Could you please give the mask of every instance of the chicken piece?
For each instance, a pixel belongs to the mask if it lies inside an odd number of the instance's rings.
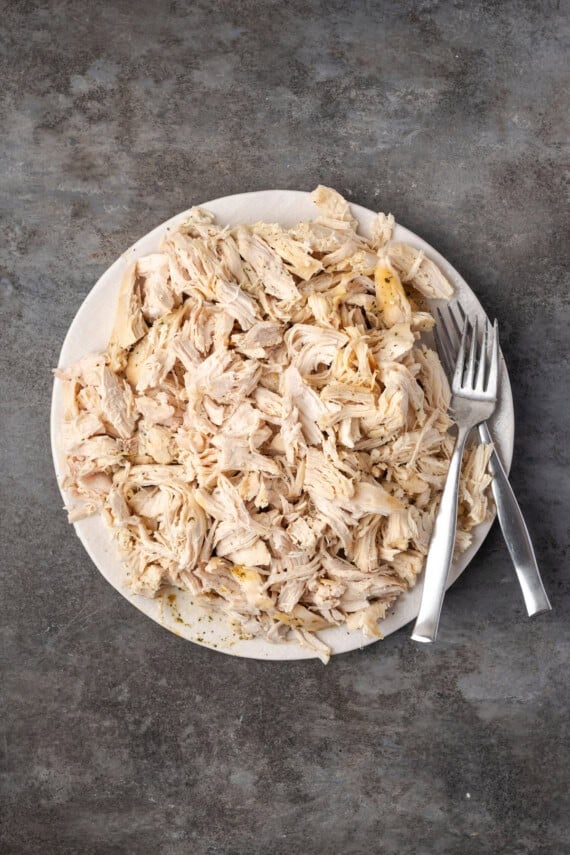
[[[216,278],[220,272],[220,263],[215,250],[215,244],[207,238],[191,237],[181,231],[172,233],[164,240],[162,249],[174,262],[171,268],[171,275],[178,292],[200,297],[207,300],[212,300],[216,297],[214,289]]]
[[[158,386],[166,377],[174,366],[177,356],[173,343],[183,324],[186,310],[186,306],[182,306],[156,321],[145,336],[132,348],[129,354],[125,370],[126,379],[137,391],[142,392],[150,388]]]
[[[170,286],[170,276],[168,256],[162,253],[154,253],[138,260],[136,264],[136,274],[139,279],[142,297],[142,312],[146,321],[153,321],[172,311],[179,304],[179,296],[175,294]]]
[[[322,442],[322,433],[317,422],[326,414],[326,408],[319,397],[304,381],[297,369],[291,365],[283,374],[283,387],[285,407],[290,409],[296,407],[306,443],[317,445]]]
[[[168,397],[165,392],[160,392],[155,396],[140,395],[136,398],[135,403],[136,410],[143,416],[145,423],[151,426],[157,424],[173,426],[176,412],[175,407],[169,403]]]
[[[158,425],[154,425],[145,430],[140,433],[141,442],[139,448],[140,454],[146,455],[154,462],[161,464],[169,464],[175,462],[176,456],[175,446],[172,435],[167,427]]]
[[[376,363],[398,361],[404,356],[411,351],[415,343],[415,337],[408,323],[397,323],[385,330],[380,330],[370,335],[370,352],[373,356]]]
[[[379,417],[378,406],[374,392],[366,389],[359,388],[352,383],[330,382],[323,390],[321,394],[321,402],[326,406],[326,415],[320,419],[322,424],[327,427],[338,424],[348,418],[363,419],[369,418],[377,422]]]
[[[365,609],[370,601],[374,601],[378,598],[387,599],[392,599],[405,590],[405,583],[394,576],[383,573],[375,573],[359,579],[354,579],[346,589],[342,597],[342,607],[349,613]]]
[[[300,548],[311,551],[315,548],[317,542],[318,536],[314,529],[303,517],[299,517],[288,526],[287,533],[295,542]]]
[[[359,247],[359,243],[355,236],[350,235],[341,245],[326,254],[323,258],[323,263],[326,268],[335,272],[346,269],[348,267],[352,268],[355,257]],[[374,254],[370,252],[370,265],[373,269],[376,258]],[[338,223],[335,223],[336,227],[338,227]],[[350,261],[350,266],[346,263]]]
[[[391,240],[395,224],[394,216],[391,214],[378,213],[375,218],[371,227],[371,244],[377,250],[382,248]]]
[[[432,409],[446,413],[449,407],[451,394],[448,379],[435,351],[422,347],[415,351],[415,358],[420,366],[420,376],[428,406]]]
[[[245,472],[262,472],[270,475],[281,476],[281,471],[277,463],[269,457],[251,450],[245,442],[241,442],[234,437],[229,437],[222,435],[213,439],[213,444],[220,448],[219,471],[224,472],[230,471]]]
[[[208,395],[215,401],[222,403],[235,404],[249,396],[256,386],[261,372],[261,366],[253,360],[247,361],[236,358],[232,363],[220,371],[216,370],[209,374],[201,371],[194,374],[195,381],[199,374],[201,390]]]
[[[385,617],[387,610],[396,597],[391,597],[384,600],[377,600],[372,604],[365,607],[361,610],[354,612],[347,617],[346,623],[349,628],[355,630],[361,630],[365,636],[369,637],[384,638],[378,627],[378,621]]]
[[[277,425],[279,425],[283,416],[283,400],[281,396],[270,390],[259,385],[253,392],[253,398],[258,409],[263,415],[265,420]]]
[[[215,224],[215,217],[213,213],[198,206],[194,206],[189,210],[185,219],[179,228],[180,232],[196,237],[203,237],[218,236],[220,229]]]
[[[386,326],[391,327],[397,324],[409,324],[411,320],[411,307],[403,288],[398,273],[388,262],[380,262],[374,272],[377,305]]]
[[[371,513],[385,515],[392,515],[403,508],[402,502],[390,494],[378,483],[359,482],[354,489],[353,494],[347,498],[351,499],[348,501],[346,496],[340,496],[340,504],[352,513],[357,519],[362,516]]]
[[[242,549],[227,553],[227,557],[236,565],[258,566],[269,565],[271,561],[271,556],[267,547],[263,540],[258,539],[253,546],[247,547]]]
[[[136,525],[138,522],[138,518],[132,514],[125,499],[124,491],[114,486],[109,492],[107,498],[107,505],[111,520],[111,525],[118,527],[122,527],[130,525]]]
[[[436,299],[450,299],[453,294],[453,288],[438,267],[419,250],[407,244],[401,243],[391,243],[388,248],[388,257],[392,265],[400,274],[403,282],[409,282],[422,294],[426,297]]]
[[[279,611],[274,612],[276,618],[280,621],[292,627],[301,627],[308,632],[315,632],[327,628],[328,622],[320,616],[300,604],[296,604],[292,609],[290,614]]]
[[[237,334],[232,337],[232,342],[235,348],[241,353],[250,358],[263,359],[268,357],[268,349],[272,348],[281,343],[283,339],[283,325],[273,321],[265,322],[257,322],[244,334]]]
[[[295,628],[291,631],[294,638],[300,645],[314,651],[320,660],[326,665],[330,661],[331,651],[330,646],[326,644],[312,632],[304,629]]]
[[[384,365],[381,372],[381,378],[385,386],[385,391],[397,390],[401,396],[401,410],[407,426],[412,427],[415,423],[422,424],[425,420],[425,398],[424,393],[407,367],[396,362]]]
[[[116,433],[120,438],[127,438],[131,436],[134,430],[137,417],[134,411],[134,401],[132,391],[128,383],[119,379],[108,367],[103,367],[101,371],[100,389],[102,412],[102,417]]]
[[[258,234],[286,263],[290,271],[301,279],[307,281],[324,269],[322,262],[311,256],[309,242],[297,240],[279,225],[258,224],[252,228],[254,233]]]
[[[167,492],[160,489],[152,488],[143,488],[133,491],[129,500],[129,504],[135,514],[141,517],[145,517],[149,519],[162,517],[167,513],[169,502],[169,496]],[[132,491],[132,484],[127,485]]]
[[[321,210],[322,215],[318,222],[335,223],[333,227],[349,229],[355,233],[358,225],[356,219],[351,215],[350,206],[340,194],[331,188],[320,185],[312,192],[312,202]]]
[[[359,419],[354,417],[344,417],[339,425],[338,434],[338,441],[349,448],[354,448],[356,443],[361,437],[362,435],[359,424]]]
[[[289,615],[298,603],[301,596],[305,590],[306,580],[303,578],[289,579],[281,586],[277,603],[279,611]]]
[[[67,451],[70,452],[87,439],[95,435],[105,433],[105,428],[101,420],[97,414],[83,411],[78,413],[75,418],[71,418],[64,422],[62,429],[63,444]]]
[[[240,255],[249,263],[263,284],[266,292],[280,300],[289,302],[300,299],[300,295],[293,278],[286,268],[278,254],[271,249],[258,235],[253,234],[243,227],[238,227],[235,234]]]
[[[400,552],[406,551],[412,538],[412,532],[407,511],[403,508],[400,512],[392,513],[388,518],[384,529],[383,538],[383,543],[386,548],[396,550]]]
[[[259,319],[260,315],[258,306],[254,298],[249,295],[242,290],[239,285],[218,279],[216,283],[216,298],[220,306],[224,312],[236,320],[242,330],[246,331],[252,328]]]
[[[137,262],[126,270],[123,276],[118,296],[115,320],[109,343],[109,350],[125,349],[131,346],[144,336],[148,329],[143,316],[142,305],[141,285],[137,275]]]
[[[318,494],[329,500],[344,500],[351,499],[355,494],[355,486],[351,479],[342,474],[329,458],[315,448],[307,448],[304,487],[313,495]]]
[[[324,496],[321,492],[308,490],[309,494],[316,512],[338,538],[341,544],[343,549],[350,549],[352,543],[353,537],[351,530],[356,521],[352,515],[347,511],[338,506],[338,504]]]
[[[119,441],[109,436],[93,436],[83,442],[73,450],[72,459],[82,459],[90,464],[89,470],[82,469],[82,473],[97,471],[101,471],[113,466],[120,464],[123,458],[123,453]]]
[[[56,369],[53,374],[67,385],[65,387],[67,395],[72,399],[66,401],[66,411],[69,409],[69,417],[66,412],[66,418],[71,418],[79,413],[76,406],[76,401],[78,390],[78,385],[83,387],[96,386],[99,382],[101,369],[106,363],[106,353],[93,353],[85,356],[66,369]]]
[[[253,568],[238,566],[233,566],[231,573],[237,581],[249,606],[255,609],[273,608],[273,601],[264,593],[263,584],[263,580],[259,572]]]
[[[332,329],[326,329],[306,324],[293,324],[284,336],[291,363],[295,365],[300,375],[305,376],[310,374],[321,365],[328,366],[333,362],[337,353],[349,340],[347,335]]]
[[[417,333],[430,332],[435,327],[435,320],[429,312],[419,311],[412,311],[410,326],[413,331]]]
[[[488,472],[488,464],[492,451],[492,446],[486,445],[476,445],[469,448],[464,458],[462,469],[462,485],[459,498],[460,505],[459,514],[463,527],[468,530],[486,520],[489,512],[489,503],[487,493],[492,477]]]
[[[375,513],[365,516],[361,519],[357,534],[347,556],[363,573],[371,573],[378,569],[380,559],[378,545],[379,534],[382,523],[382,517]]]
[[[322,295],[313,291],[307,295],[307,305],[311,312],[314,319],[320,327],[331,327],[336,328],[340,322],[338,315],[337,306],[333,305],[333,301],[323,294]]]

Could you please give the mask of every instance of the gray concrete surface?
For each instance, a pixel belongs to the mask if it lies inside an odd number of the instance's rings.
[[[1,844],[2,853],[145,853],[208,855],[372,853],[387,855],[565,854],[570,850],[568,496],[568,303],[564,223],[568,128],[567,26],[562,4],[550,2],[253,2],[16,1],[3,3],[0,178],[2,235],[0,250],[2,525]],[[151,227],[193,203],[238,191],[277,187],[310,189],[318,182],[331,184],[361,204],[390,211],[446,254],[500,321],[514,390],[518,430],[512,480],[526,512],[555,611],[529,623],[499,531],[494,529],[471,568],[449,593],[438,645],[417,647],[403,630],[374,647],[322,664],[241,662],[185,643],[142,616],[109,587],[90,562],[64,517],[47,446],[51,375],[67,327],[92,284],[122,250]]]

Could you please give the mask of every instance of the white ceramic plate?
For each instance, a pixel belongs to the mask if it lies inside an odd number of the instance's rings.
[[[75,529],[87,552],[104,577],[126,598],[149,617],[186,639],[229,654],[251,658],[281,660],[315,658],[313,653],[295,644],[271,644],[259,639],[243,640],[234,635],[224,616],[210,616],[199,606],[193,604],[190,593],[172,592],[153,600],[132,594],[124,585],[124,575],[109,531],[98,515],[75,523]],[[159,226],[135,243],[104,273],[83,302],[72,323],[62,347],[59,366],[66,367],[87,353],[105,350],[114,318],[116,298],[124,269],[135,259],[158,250],[160,241],[166,229],[177,225],[189,213],[185,211]],[[269,190],[235,195],[204,203],[203,207],[213,212],[220,224],[254,223],[258,221],[275,222],[290,226],[300,221],[314,218],[317,212],[307,192]],[[493,433],[505,465],[510,467],[513,452],[514,418],[511,390],[507,370],[503,360],[500,387],[500,399],[492,423]],[[451,282],[466,309],[484,318],[485,314],[476,297],[455,269],[427,243],[398,224],[394,237],[423,250],[442,270]],[[398,599],[391,613],[379,626],[386,637],[415,618],[419,609],[422,585],[421,579],[416,588]],[[62,385],[57,379],[54,383],[51,417],[51,437],[53,458],[58,479],[62,472],[62,451],[59,440],[63,414]],[[358,632],[339,627],[323,631],[320,635],[336,654],[362,647],[375,641]],[[468,565],[480,547],[490,528],[490,522],[475,529],[473,544],[452,567],[451,585]],[[375,213],[353,204],[352,211],[358,220],[363,234],[367,235]]]

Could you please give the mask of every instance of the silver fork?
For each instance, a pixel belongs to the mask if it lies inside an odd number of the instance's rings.
[[[472,429],[488,419],[494,413],[497,397],[499,350],[497,321],[490,330],[489,323],[485,323],[482,345],[478,351],[478,324],[476,318],[472,325],[465,316],[452,384],[451,407],[457,427],[457,436],[444,489],[435,522],[424,573],[424,584],[420,608],[412,636],[414,640],[422,642],[433,642],[436,638],[446,585],[452,560],[455,541],[459,484],[462,457],[466,441]],[[487,377],[487,350],[490,345],[491,355]]]
[[[493,478],[491,485],[500,526],[519,581],[528,615],[531,616],[548,611],[552,608],[544,588],[531,540],[522,512],[496,449],[494,449],[489,460],[489,470]],[[454,356],[461,333],[460,325],[454,312],[450,307],[448,314],[453,324],[453,332],[448,328],[440,310],[436,310],[440,324],[441,334],[435,328],[434,333],[437,347],[444,369],[449,377],[453,372]],[[486,444],[494,443],[486,421],[478,425],[480,440]],[[465,322],[465,314],[459,301],[457,306],[461,316],[461,320]]]

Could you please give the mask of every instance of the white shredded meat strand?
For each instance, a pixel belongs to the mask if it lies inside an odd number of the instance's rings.
[[[309,647],[326,663],[331,652],[317,632],[340,624],[381,638],[378,624],[401,593],[413,586],[422,569],[452,449],[449,386],[437,355],[420,338],[434,323],[423,298],[449,299],[453,289],[434,263],[413,247],[391,241],[394,217],[378,214],[369,240],[359,234],[348,204],[335,190],[320,186],[312,194],[320,216],[287,230],[276,223],[219,227],[209,212],[193,208],[187,221],[165,236],[160,250],[129,267],[121,286],[114,327],[106,353],[89,355],[57,375],[65,385],[65,474],[61,484],[76,502],[68,511],[71,522],[101,512],[114,534],[132,590],[153,597],[169,586],[188,591],[203,606],[225,612],[244,637],[262,636],[273,642],[293,641]],[[468,548],[471,529],[489,517],[488,447],[474,445],[465,455],[460,491],[458,549]]]

